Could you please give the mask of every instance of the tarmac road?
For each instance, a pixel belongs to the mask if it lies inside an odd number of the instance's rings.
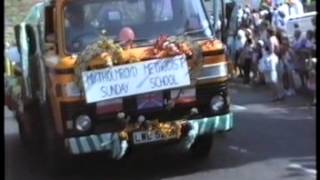
[[[116,164],[100,156],[91,157],[87,159],[81,159],[74,162],[74,166],[70,171],[70,175],[63,177],[53,177],[48,174],[43,165],[43,156],[38,152],[29,153],[25,151],[19,140],[16,123],[6,109],[5,130],[5,180],[105,180],[125,179],[132,180],[149,179],[153,180],[194,179],[203,179],[210,180],[214,179],[233,180],[312,180],[316,177],[315,162],[316,157],[315,142],[315,108],[307,105],[311,99],[303,96],[290,97],[283,102],[273,103],[269,101],[269,91],[264,87],[257,87],[253,88],[239,84],[230,83],[230,88],[235,116],[235,127],[229,134],[222,136],[216,136],[215,145],[209,158],[203,161],[192,160],[183,155],[175,153],[155,153],[151,150],[136,155],[129,161],[124,161]]]

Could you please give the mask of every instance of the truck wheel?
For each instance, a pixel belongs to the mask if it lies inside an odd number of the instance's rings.
[[[18,125],[19,137],[24,147],[25,147],[32,152],[36,152],[41,146],[43,143],[42,138],[41,140],[42,135],[39,127],[35,127],[34,124],[33,124],[29,122],[30,118],[35,118],[33,117],[28,117],[34,112],[29,110],[22,114],[18,112],[14,111],[14,117],[16,118]],[[27,126],[29,125],[32,131],[29,134],[26,130],[26,126]],[[22,119],[22,118],[26,118],[27,119]],[[24,120],[27,121],[27,122],[25,122],[24,121]]]
[[[210,154],[210,153],[214,138],[213,135],[202,135],[197,138],[194,143],[191,147],[191,149],[190,149],[193,156],[193,157],[200,158],[205,158],[209,156]]]
[[[31,143],[28,140],[27,135],[25,131],[25,129],[22,123],[20,116],[16,113],[14,113],[15,115],[16,121],[17,119],[18,126],[19,136],[20,140],[23,145],[23,146],[27,146]]]
[[[60,142],[55,132],[54,128],[54,124],[51,117],[52,117],[51,113],[47,113],[50,112],[49,107],[46,105],[42,105],[41,110],[42,114],[41,116],[43,124],[45,138],[44,139],[44,153],[46,161],[46,167],[50,174],[55,175],[60,175],[65,174],[67,168],[68,160],[65,155],[62,146],[63,148],[63,143],[60,143]]]
[[[67,166],[66,168],[67,161],[62,152],[61,153],[61,149],[56,146],[58,146],[56,142],[53,141],[55,140],[46,139],[46,141],[44,149],[45,153],[46,165],[47,169],[51,175],[61,175],[66,173],[66,172]]]

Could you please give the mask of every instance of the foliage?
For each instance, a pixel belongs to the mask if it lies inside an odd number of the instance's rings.
[[[30,9],[35,2],[30,0],[5,0],[4,5],[5,3],[5,41],[10,43],[11,44],[15,42],[14,35],[13,26],[20,23],[24,18],[27,14]]]
[[[110,67],[116,64],[120,64],[123,62],[122,51],[123,53],[122,47],[118,44],[114,43],[113,40],[106,38],[108,37],[102,36],[99,41],[88,46],[82,51],[77,59],[75,66],[75,69],[76,81],[79,87],[83,90],[83,86],[81,78],[82,76],[82,72],[86,71],[89,67],[90,61],[100,56],[101,59],[105,61],[105,66]]]

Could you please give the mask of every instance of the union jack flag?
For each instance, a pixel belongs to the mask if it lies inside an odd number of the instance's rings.
[[[99,102],[96,104],[96,113],[98,114],[102,114],[116,112],[121,111],[123,107],[122,108],[122,103],[123,103],[122,99],[113,99],[115,100],[110,100]]]
[[[138,110],[150,108],[161,107],[163,106],[163,96],[161,92],[156,92],[158,93],[152,93],[141,95],[138,96],[137,99]]]

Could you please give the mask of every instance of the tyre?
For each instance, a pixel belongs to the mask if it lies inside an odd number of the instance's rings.
[[[213,135],[202,135],[197,138],[194,143],[191,147],[190,151],[191,151],[193,157],[198,158],[205,158],[209,156],[211,151],[211,148],[213,144],[213,139],[214,141]]]
[[[23,113],[18,112],[14,111],[14,117],[16,118],[18,125],[19,136],[20,140],[24,147],[25,147],[32,152],[36,152],[40,149],[42,148],[43,140],[43,132],[42,127],[34,123],[34,120],[40,120],[39,117],[34,116],[35,113],[36,115],[36,108],[30,108],[31,104],[30,106],[25,108],[25,112]],[[30,131],[26,131],[27,126]]]
[[[26,133],[25,128],[21,119],[20,115],[17,115],[19,114],[15,112],[14,115],[17,121],[19,134],[19,138],[21,142],[24,147],[28,147],[29,144],[30,146],[30,142],[28,138]]]
[[[46,167],[49,173],[54,176],[58,175],[62,175],[66,173],[66,169],[68,168],[69,160],[66,155],[63,146],[63,141],[59,139],[56,133],[54,124],[52,119],[52,115],[50,112],[50,108],[46,105],[41,105],[41,118],[43,123],[44,135],[44,147],[43,147],[46,163]]]
[[[47,139],[47,141],[45,144],[44,151],[46,163],[46,167],[49,173],[50,174],[55,176],[58,175],[62,175],[66,174],[67,164],[68,164],[67,159],[63,153],[57,142],[52,139]]]

